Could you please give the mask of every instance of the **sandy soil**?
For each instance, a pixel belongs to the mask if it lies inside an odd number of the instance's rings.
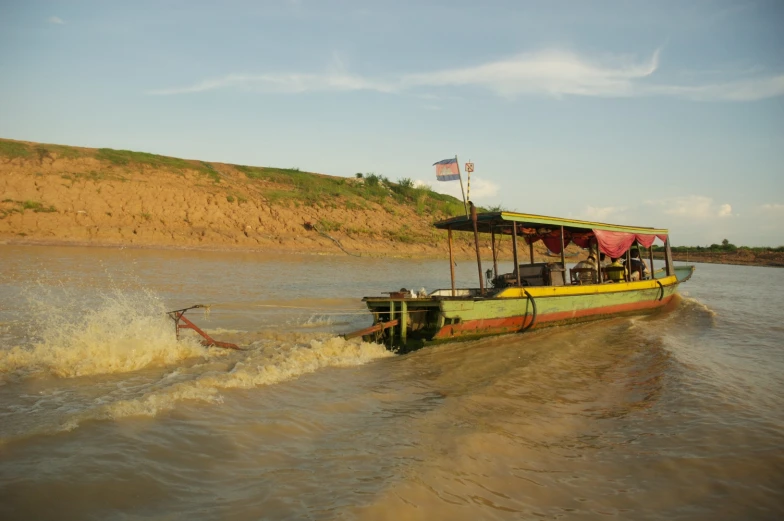
[[[433,212],[430,208],[418,213],[413,206],[367,201],[364,208],[347,209],[344,202],[327,195],[316,204],[270,199],[268,194],[292,189],[290,185],[282,185],[263,179],[251,179],[234,165],[210,163],[212,177],[199,167],[207,163],[178,161],[194,168],[159,168],[137,163],[120,164],[97,157],[94,149],[25,143],[29,151],[25,157],[0,152],[0,244],[45,244],[117,247],[206,249],[291,252],[366,256],[443,257],[448,255],[446,233],[433,227],[432,222],[448,217]],[[784,252],[754,253],[746,249],[734,253],[674,253],[675,260],[749,265],[784,266]],[[454,238],[455,254],[457,258],[475,258],[473,235],[457,233]],[[489,237],[485,236],[479,242],[484,258],[492,256]],[[511,258],[511,242],[506,239],[501,246],[499,258]],[[540,243],[534,246],[537,260],[558,260],[545,256],[545,247]],[[324,230],[320,223],[340,223],[339,231]],[[23,143],[0,139],[0,145],[17,146]],[[580,248],[570,244],[566,254],[576,255]],[[582,257],[569,257],[576,262]]]
[[[374,256],[444,257],[448,255],[446,233],[433,228],[432,221],[447,217],[426,213],[418,215],[413,207],[368,203],[367,209],[348,209],[331,201],[313,205],[271,202],[264,195],[266,190],[287,188],[257,180],[250,182],[245,175],[230,165],[211,163],[221,179],[217,182],[195,169],[177,172],[140,165],[117,165],[91,157],[70,157],[53,152],[38,156],[9,158],[0,156],[0,240],[7,244],[61,244],[155,248],[237,249],[243,250],[346,254]],[[457,257],[474,256],[473,236],[455,233]],[[330,240],[311,226],[321,220],[341,223],[341,231],[327,231]],[[480,246],[490,256],[489,239],[484,239]],[[410,240],[393,240],[404,229]],[[501,254],[510,255],[510,245],[506,243]],[[91,155],[90,149],[78,149]]]

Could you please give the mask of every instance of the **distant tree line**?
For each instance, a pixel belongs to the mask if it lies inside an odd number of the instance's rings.
[[[756,253],[775,252],[784,252],[784,246],[775,247],[757,247],[737,246],[729,242],[728,239],[724,239],[720,245],[715,243],[708,246],[671,246],[671,251],[684,253],[688,252],[723,253],[733,253],[741,250],[745,250]],[[658,245],[652,245],[653,251],[663,251],[665,247]]]

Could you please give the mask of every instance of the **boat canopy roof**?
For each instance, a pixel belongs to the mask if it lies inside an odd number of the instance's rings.
[[[549,249],[555,253],[561,253],[561,226],[564,231],[563,243],[573,242],[579,246],[585,248],[598,243],[600,250],[611,257],[620,257],[635,241],[647,248],[658,238],[663,242],[667,241],[668,230],[645,227],[620,225],[511,212],[484,212],[477,214],[477,228],[479,232],[512,235],[512,225],[516,226],[517,234],[523,237],[530,244],[542,239]],[[473,223],[469,216],[459,216],[435,223],[436,228],[463,231],[473,231]]]

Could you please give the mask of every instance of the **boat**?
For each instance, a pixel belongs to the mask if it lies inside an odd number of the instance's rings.
[[[350,338],[361,336],[364,340],[380,342],[399,352],[406,352],[433,343],[480,338],[485,336],[526,332],[540,328],[570,324],[628,314],[651,313],[666,307],[673,299],[680,283],[687,281],[694,273],[694,266],[674,266],[672,258],[668,230],[593,222],[513,212],[479,212],[471,205],[471,213],[434,223],[436,229],[447,230],[451,287],[420,294],[404,289],[362,298],[374,318],[372,326],[343,336]],[[479,287],[455,287],[453,232],[474,233]],[[593,253],[598,260],[601,252],[614,259],[626,259],[622,267],[576,268],[568,270],[564,250],[570,242]],[[632,266],[630,251],[648,252],[649,274],[637,280],[627,267]],[[510,241],[514,270],[510,273],[498,273],[498,249],[504,240]],[[492,267],[483,273],[478,236],[489,234],[492,247]],[[534,244],[542,240],[549,250],[561,256],[560,262],[534,262]],[[655,269],[651,246],[657,239],[664,243],[663,265]],[[523,244],[528,245],[528,260],[523,262],[519,251]]]

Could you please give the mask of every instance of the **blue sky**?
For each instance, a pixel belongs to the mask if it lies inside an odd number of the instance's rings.
[[[291,0],[203,2],[195,1],[0,1],[0,137],[92,147],[111,147],[231,163],[292,167],[339,176],[371,171],[394,180],[411,178],[458,196],[459,182],[436,183],[432,163],[453,155],[475,163],[470,196],[478,204],[534,213],[670,228],[674,244],[710,244],[726,238],[738,245],[784,245],[784,2],[779,0],[729,1],[429,1]]]

